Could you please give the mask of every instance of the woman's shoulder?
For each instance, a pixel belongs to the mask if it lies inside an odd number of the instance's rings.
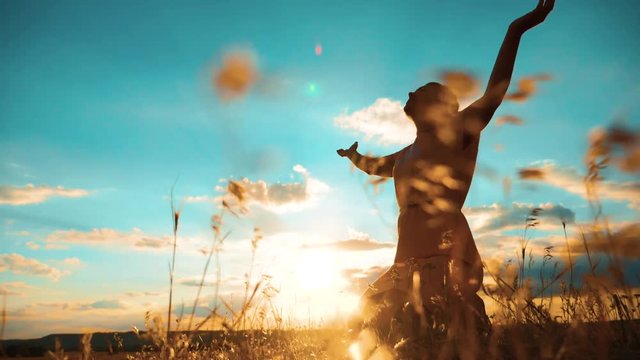
[[[393,154],[397,157],[400,156],[402,156],[407,153],[410,149],[412,147],[413,143],[406,146],[400,150]]]

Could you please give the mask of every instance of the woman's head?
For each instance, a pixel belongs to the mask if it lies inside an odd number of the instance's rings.
[[[429,130],[435,126],[450,125],[454,119],[459,107],[458,100],[452,91],[445,86],[435,82],[431,82],[408,94],[409,98],[404,108],[405,113],[413,120],[419,130]]]

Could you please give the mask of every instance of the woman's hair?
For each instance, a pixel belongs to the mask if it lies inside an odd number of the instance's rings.
[[[417,93],[420,92],[426,92],[433,93],[435,97],[439,100],[450,104],[455,107],[456,112],[459,107],[458,99],[457,98],[453,91],[446,86],[436,82],[430,82],[418,88],[415,92]]]

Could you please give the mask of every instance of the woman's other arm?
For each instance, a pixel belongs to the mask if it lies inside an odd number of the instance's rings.
[[[358,142],[354,142],[352,146],[347,149],[341,149],[337,150],[338,155],[348,158],[359,169],[370,175],[385,177],[392,177],[393,172],[393,168],[395,164],[395,154],[382,157],[371,157],[363,155],[357,152]]]
[[[532,11],[513,21],[510,25],[497,57],[486,90],[482,97],[473,103],[461,112],[463,119],[467,122],[474,122],[468,128],[474,128],[478,131],[484,129],[503,100],[511,81],[517,53],[521,38],[525,32],[543,22],[554,7],[555,0],[539,0],[537,7]]]

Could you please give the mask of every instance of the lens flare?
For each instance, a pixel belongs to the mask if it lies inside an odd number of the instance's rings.
[[[309,82],[306,86],[306,87],[305,91],[307,95],[313,97],[313,96],[317,96],[319,92],[319,88],[317,84],[314,82]]]

